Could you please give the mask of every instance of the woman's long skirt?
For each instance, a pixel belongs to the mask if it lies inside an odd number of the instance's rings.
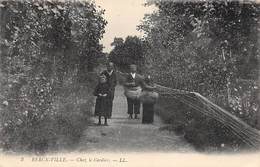
[[[99,97],[96,99],[95,110],[95,116],[100,116],[109,117],[110,113],[109,106],[110,108],[109,102],[110,104],[110,99],[107,97]]]
[[[143,103],[143,112],[142,123],[153,123],[154,119],[154,104],[152,103]]]

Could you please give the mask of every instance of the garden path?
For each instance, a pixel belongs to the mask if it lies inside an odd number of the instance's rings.
[[[141,119],[142,115],[140,115],[140,119],[128,119],[127,108],[127,104],[126,99],[123,93],[123,87],[119,85],[115,89],[115,94],[112,118],[108,120],[109,126],[96,126],[97,119],[93,121],[96,123],[86,129],[80,141],[78,150],[84,152],[125,152],[173,152],[171,151],[184,152],[191,151],[193,150],[192,146],[185,141],[182,136],[177,136],[174,132],[164,131],[160,130],[160,127],[166,126],[162,122],[158,116],[155,116],[155,120],[153,124],[142,124]]]

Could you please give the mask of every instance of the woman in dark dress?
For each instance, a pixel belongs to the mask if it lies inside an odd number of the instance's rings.
[[[154,105],[156,101],[157,97],[158,99],[158,94],[155,92],[154,91],[156,87],[155,86],[151,79],[152,78],[148,75],[144,80],[143,84],[143,88],[140,99],[141,99],[143,106],[143,112],[142,123],[144,124],[149,123],[153,123],[154,119]]]
[[[109,113],[110,97],[111,95],[109,83],[107,81],[107,77],[106,79],[105,75],[100,75],[99,82],[95,89],[94,93],[93,94],[98,97],[96,98],[95,111],[95,116],[98,116],[99,120],[98,125],[101,125],[101,117],[104,117],[105,120],[104,125],[108,126],[107,121],[108,116],[109,118],[110,111]]]

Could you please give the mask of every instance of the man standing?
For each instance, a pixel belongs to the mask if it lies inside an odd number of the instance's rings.
[[[115,88],[117,84],[117,80],[116,73],[114,68],[114,64],[111,62],[110,61],[107,65],[107,70],[103,71],[102,74],[104,74],[106,77],[108,81],[111,93],[109,105],[109,114],[108,118],[111,118],[112,114],[113,103],[114,97]]]
[[[132,64],[130,66],[130,73],[127,75],[125,84],[123,85],[130,89],[136,87],[141,87],[142,85],[142,77],[138,74],[136,73],[137,69],[136,65]],[[131,119],[133,118],[133,114],[135,114],[135,119],[138,119],[138,114],[140,114],[140,100],[138,99],[134,99],[130,97],[127,97],[128,109],[129,118]]]

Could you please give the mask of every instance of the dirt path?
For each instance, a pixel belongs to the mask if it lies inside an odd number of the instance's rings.
[[[115,94],[114,105],[113,109],[112,118],[108,121],[109,126],[98,126],[94,125],[89,127],[85,131],[80,141],[78,150],[84,152],[111,152],[109,151],[118,152],[130,151],[137,152],[154,151],[159,152],[160,151],[166,152],[171,151],[184,152],[193,150],[191,146],[183,140],[183,138],[175,135],[173,132],[159,130],[160,127],[164,126],[160,120],[158,116],[155,116],[155,120],[154,124],[149,125],[145,125],[141,123],[141,119],[128,119],[126,98],[123,94],[123,90],[122,86],[117,86]],[[94,121],[97,122],[96,118]]]

